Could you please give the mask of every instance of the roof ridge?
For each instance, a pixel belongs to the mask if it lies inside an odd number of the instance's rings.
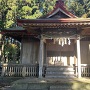
[[[66,7],[63,1],[61,0],[57,0],[53,10],[46,15],[44,17],[48,18],[49,18],[54,15],[56,14],[54,13],[58,10],[57,9],[61,10],[61,12],[62,12],[71,18],[76,18],[78,16],[76,16],[66,9]],[[42,17],[42,18],[43,18],[43,17]]]
[[[60,4],[64,6],[65,6],[63,1],[62,0],[58,0],[57,2],[56,0],[56,5],[54,6],[59,5],[60,5]]]

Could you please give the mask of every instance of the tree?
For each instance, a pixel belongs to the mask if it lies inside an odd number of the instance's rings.
[[[19,62],[20,58],[19,55],[20,57],[20,47],[19,42],[11,38],[6,37],[6,41],[4,45],[3,56],[4,54],[4,60],[5,58],[4,63],[5,63],[9,62],[7,63],[11,62],[9,63],[13,62],[15,63]]]
[[[67,8],[68,6],[68,10],[69,10],[74,14],[79,17],[89,17],[90,15],[90,0],[66,0],[66,3],[65,1]]]
[[[16,6],[16,0],[6,0],[8,1],[4,0],[0,0],[0,12],[1,10],[0,17],[0,31],[5,30],[3,29],[8,28],[12,26],[15,20],[15,15],[14,17],[15,13],[15,12],[13,14],[13,10],[14,11],[16,10],[15,6],[16,8],[15,4]],[[9,55],[10,51],[8,53],[8,55],[7,52],[6,46],[9,46],[7,45],[9,44],[6,44],[7,40],[6,41],[6,36],[2,35],[0,35],[0,53],[1,51],[0,56],[0,60],[4,62],[5,62],[6,58],[6,53],[8,56],[9,57],[11,55]],[[8,45],[11,46],[7,48],[10,49],[12,47],[12,43],[11,45]],[[8,42],[10,39],[11,38],[8,38]],[[15,50],[10,50],[12,51],[16,52],[15,51]],[[14,46],[13,48],[15,48]],[[10,59],[8,58],[8,60]]]

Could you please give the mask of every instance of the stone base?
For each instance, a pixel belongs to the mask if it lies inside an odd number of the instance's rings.
[[[43,79],[35,78],[25,78],[27,79],[23,79],[16,81],[12,84],[11,88],[3,89],[6,90],[90,90],[90,82],[89,84],[90,81],[84,82],[81,81],[87,81],[85,80],[79,81],[81,80],[75,79],[51,79],[41,78]]]

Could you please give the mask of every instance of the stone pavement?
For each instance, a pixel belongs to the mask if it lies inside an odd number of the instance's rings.
[[[3,89],[1,90],[90,90],[90,79],[88,78],[89,79],[85,78],[77,79],[78,78],[70,79],[59,79],[51,78],[53,79],[49,78],[51,79],[43,78],[42,79],[36,78],[24,78],[19,80],[18,80],[14,82],[13,82],[11,86]]]
[[[79,79],[54,79],[56,78],[51,79],[41,78],[43,79],[33,78],[23,78],[25,79],[18,80],[13,83],[10,89],[10,87],[9,87],[6,89],[3,90],[90,90],[90,80],[88,79],[83,79],[85,78]]]

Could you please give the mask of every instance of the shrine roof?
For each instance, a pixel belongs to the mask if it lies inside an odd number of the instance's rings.
[[[65,36],[69,35],[67,36],[76,35],[78,32],[78,34],[86,36],[90,36],[90,18],[68,18],[64,19],[65,18],[61,19],[38,19],[34,20],[24,19],[18,19],[17,21],[20,28],[16,27],[17,28],[11,28],[10,30],[10,28],[7,30],[3,30],[2,32],[6,35],[14,38],[15,39],[19,40],[20,42],[23,36],[25,37],[26,36],[34,37],[33,38],[38,37],[38,35],[40,35],[42,33],[46,35],[52,35],[56,37],[57,36]],[[22,27],[24,28],[21,28]]]
[[[46,15],[41,18],[49,18],[55,15],[56,13],[61,12],[70,18],[77,18],[77,16],[76,16],[67,10],[67,7],[65,6],[63,1],[61,0],[60,0],[56,1],[56,3],[54,9]],[[61,16],[60,18],[62,18]]]
[[[75,23],[80,22],[90,22],[90,18],[62,18],[60,19],[17,19],[17,23],[19,24],[20,23],[67,23],[71,22]]]

